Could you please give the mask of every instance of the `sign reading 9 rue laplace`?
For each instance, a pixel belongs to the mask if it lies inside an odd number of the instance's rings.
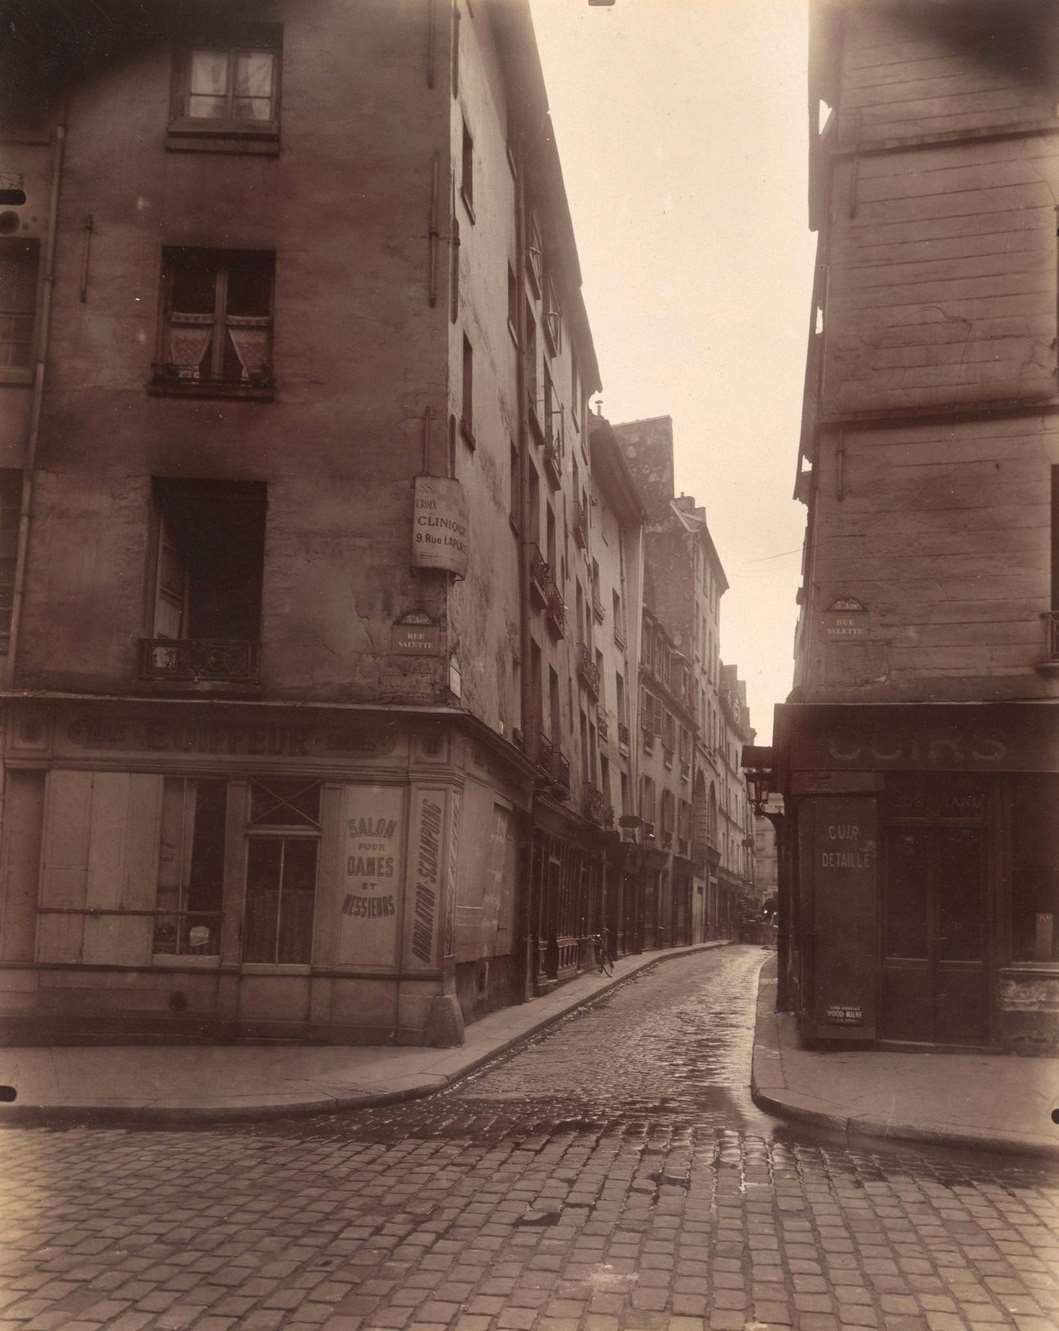
[[[461,578],[466,576],[468,561],[469,529],[466,495],[460,482],[450,478],[417,476],[414,485],[412,554],[412,567],[447,570]]]
[[[343,799],[338,965],[393,965],[396,956],[398,911],[402,866],[403,795],[400,789],[378,786],[346,786]]]

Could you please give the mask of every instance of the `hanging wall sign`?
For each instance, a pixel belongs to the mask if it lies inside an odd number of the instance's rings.
[[[412,567],[446,570],[463,579],[467,570],[469,529],[466,496],[461,483],[451,478],[420,476],[415,478],[412,547]]]

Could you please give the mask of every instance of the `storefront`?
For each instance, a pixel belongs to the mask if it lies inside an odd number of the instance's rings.
[[[1055,1052],[1059,1039],[1059,705],[1027,702],[1003,704],[780,707],[772,761],[785,798],[790,910],[789,988],[803,1040],[888,1046]]]
[[[285,1036],[343,1042],[450,1042],[460,1037],[470,991],[499,1006],[517,985],[517,822],[529,799],[529,767],[453,713],[145,701],[97,701],[9,702],[5,710],[2,937],[0,941],[0,1028],[7,1039],[160,1034],[190,1038]],[[490,829],[490,836],[460,837],[463,825]]]

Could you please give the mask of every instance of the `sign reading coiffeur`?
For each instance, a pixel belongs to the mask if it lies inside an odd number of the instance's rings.
[[[412,550],[412,565],[416,567],[446,570],[462,578],[467,572],[469,530],[466,497],[461,483],[451,478],[420,476],[415,478]]]

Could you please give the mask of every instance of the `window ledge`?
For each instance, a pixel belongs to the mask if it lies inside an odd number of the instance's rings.
[[[154,965],[171,969],[215,969],[219,967],[221,959],[219,955],[204,955],[200,956],[180,954],[154,953],[151,960]]]
[[[176,381],[166,381],[154,379],[147,382],[147,391],[150,396],[215,399],[220,398],[270,402],[275,400],[275,387],[253,387],[238,383],[208,382],[195,383]]]
[[[283,976],[309,976],[312,972],[312,967],[310,963],[278,963],[256,962],[243,962],[240,967],[240,973],[254,975]]]
[[[278,155],[280,148],[279,127],[274,123],[255,125],[240,121],[204,121],[183,119],[171,122],[167,130],[165,146],[168,151],[204,152],[269,155]]]

